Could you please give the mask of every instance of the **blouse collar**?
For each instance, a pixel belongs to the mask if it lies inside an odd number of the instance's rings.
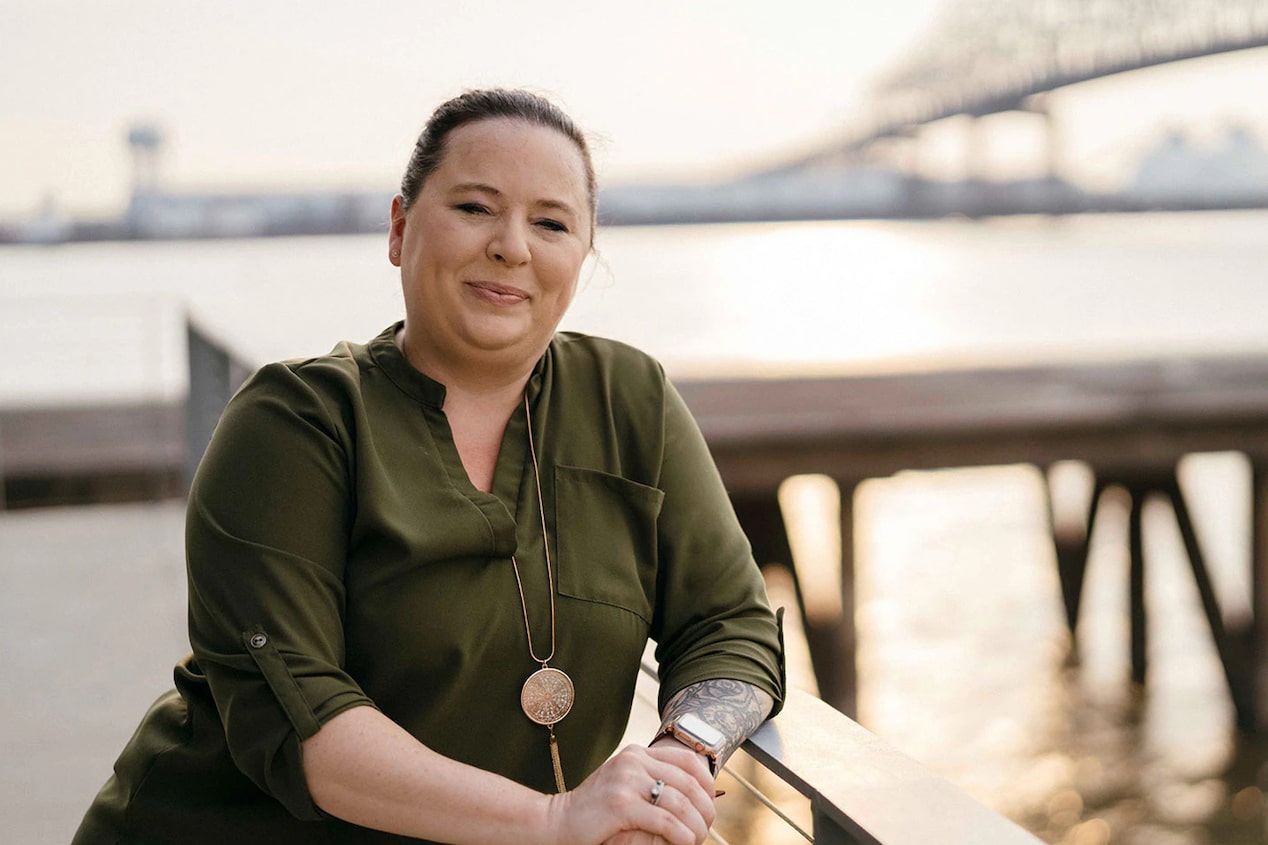
[[[446,394],[446,386],[417,370],[408,360],[395,341],[396,335],[403,326],[403,320],[395,323],[369,342],[368,349],[372,358],[379,367],[400,390],[419,403],[439,409],[443,407]],[[542,377],[550,351],[549,346],[546,352],[537,362],[528,382],[528,393],[530,400],[534,400],[541,387]]]

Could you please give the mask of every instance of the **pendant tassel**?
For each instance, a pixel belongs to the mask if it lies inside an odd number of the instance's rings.
[[[550,750],[557,790],[561,794],[567,791],[562,768],[558,747],[558,743],[553,729],[553,725],[549,726],[550,733],[549,740]]]

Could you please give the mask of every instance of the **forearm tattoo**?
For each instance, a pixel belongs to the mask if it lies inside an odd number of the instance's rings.
[[[675,694],[666,705],[662,721],[662,729],[687,713],[695,714],[724,735],[725,745],[718,759],[719,770],[726,761],[763,722],[773,707],[773,701],[767,693],[748,683],[729,679],[714,679],[700,682],[687,687]]]

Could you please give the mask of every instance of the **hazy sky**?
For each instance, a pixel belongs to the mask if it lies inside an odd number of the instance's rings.
[[[530,87],[553,96],[596,136],[600,177],[609,184],[643,178],[722,177],[812,146],[845,130],[869,83],[914,44],[930,22],[941,0],[728,0],[560,1],[542,5],[493,0],[368,0],[356,3],[266,0],[0,0],[0,139],[0,217],[29,214],[47,197],[74,211],[113,212],[125,203],[131,171],[124,136],[133,121],[152,121],[166,132],[162,174],[168,186],[193,189],[318,187],[391,188],[423,120],[435,104],[467,87],[497,84]],[[1207,128],[1237,119],[1268,135],[1268,56],[1261,50],[1125,76],[1071,90],[1059,99],[1069,161],[1091,177],[1120,178],[1124,163],[1170,124]],[[1026,122],[1001,118],[989,144],[993,166],[1035,167],[1040,136]],[[955,168],[958,128],[950,126],[921,158]]]

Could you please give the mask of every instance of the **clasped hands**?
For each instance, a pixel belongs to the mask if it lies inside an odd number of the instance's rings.
[[[557,841],[571,845],[701,845],[715,819],[714,782],[704,758],[671,739],[650,747],[628,746],[608,760],[576,789],[553,797],[551,809],[562,835]]]

